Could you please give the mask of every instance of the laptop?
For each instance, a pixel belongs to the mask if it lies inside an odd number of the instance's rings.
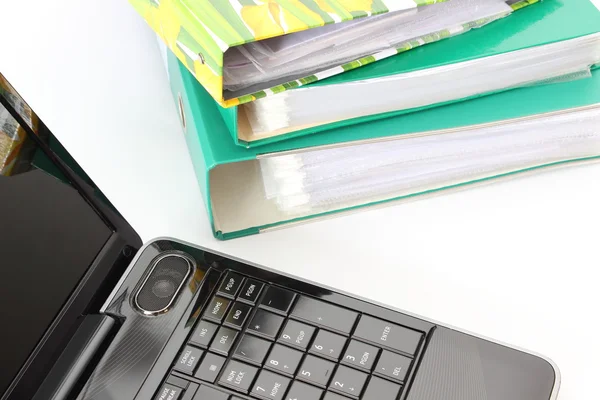
[[[1,263],[0,298],[2,305],[0,400],[471,400],[550,400],[557,399],[560,379],[557,367],[547,358],[400,310],[219,253],[171,238],[158,238],[142,245],[140,238],[11,85],[0,74],[0,241]]]

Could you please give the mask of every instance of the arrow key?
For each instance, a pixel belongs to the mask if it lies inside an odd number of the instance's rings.
[[[318,333],[310,348],[309,353],[315,354],[338,361],[345,346],[346,342],[346,337],[321,329]]]
[[[302,353],[298,351],[279,344],[275,344],[270,353],[264,365],[268,368],[292,377],[294,375],[302,358]]]
[[[339,366],[332,380],[329,385],[329,389],[351,397],[357,399],[359,398],[368,376],[369,375],[344,366]]]

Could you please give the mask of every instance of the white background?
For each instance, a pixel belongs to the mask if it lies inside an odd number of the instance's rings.
[[[564,169],[437,197],[226,242],[213,240],[153,34],[125,0],[83,1],[18,1],[0,0],[0,70],[9,79],[143,238],[144,242],[158,236],[175,237],[347,291],[549,356],[562,368],[563,380],[560,400],[597,399],[600,373],[599,316],[598,227],[600,223],[600,165]]]

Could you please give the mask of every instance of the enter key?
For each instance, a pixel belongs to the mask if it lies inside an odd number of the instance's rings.
[[[354,333],[354,337],[358,338],[382,347],[414,356],[422,339],[423,334],[414,330],[365,315],[360,318],[359,323]]]

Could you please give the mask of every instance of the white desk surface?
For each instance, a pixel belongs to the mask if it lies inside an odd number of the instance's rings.
[[[212,237],[154,36],[125,0],[4,1],[0,6],[0,70],[25,98],[143,238],[144,242],[158,236],[175,237],[347,291],[549,356],[561,367],[563,382],[559,400],[599,399],[597,382],[600,376],[599,289],[600,164],[570,168],[446,195],[221,243]]]

